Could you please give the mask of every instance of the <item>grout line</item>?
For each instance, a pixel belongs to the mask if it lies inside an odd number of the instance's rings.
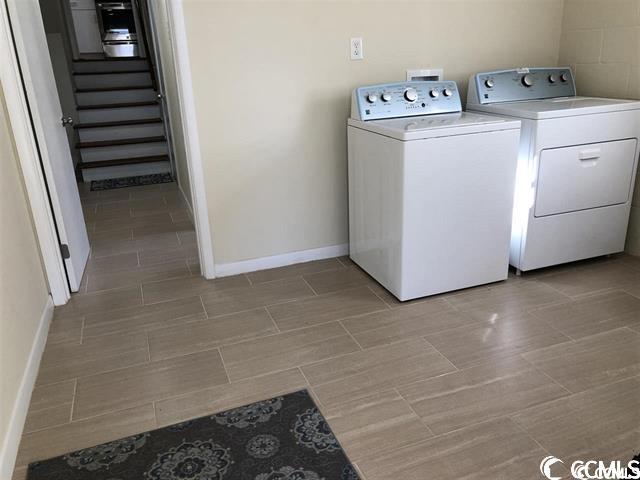
[[[357,340],[349,330],[345,326],[342,322],[344,321],[341,319],[342,320],[338,320],[338,322],[343,329],[345,330],[348,335],[355,343],[360,349],[362,351],[364,351],[365,350],[361,344]]]
[[[301,275],[300,277],[303,281],[313,293],[316,296],[320,296],[313,288],[309,283],[304,276],[305,275]]]
[[[422,339],[427,345],[431,347],[456,370],[453,372],[447,372],[450,373],[454,373],[461,370],[460,368],[459,368],[449,359],[431,343],[423,336]]]
[[[413,407],[409,401],[409,400],[404,397],[400,392],[397,387],[395,387],[392,389],[409,408],[416,416],[426,428],[433,437],[437,436],[425,421],[417,412]]]
[[[265,305],[264,309],[271,320],[276,329],[277,333],[282,333],[280,329],[275,320],[266,306]]]
[[[391,305],[384,300],[370,285],[365,285],[367,284],[363,285],[370,291],[385,305],[387,310],[391,310],[392,309]],[[389,293],[392,295],[390,292]]]
[[[84,343],[85,337],[84,338],[85,321],[86,315],[84,315],[80,318],[82,318],[81,322],[80,335],[80,343],[78,344],[82,345]]]
[[[69,418],[69,423],[73,422],[73,415],[75,407],[76,401],[76,397],[78,381],[78,378],[74,378],[74,388],[72,396],[71,406]]]
[[[143,285],[142,281],[139,285],[141,294],[141,305],[145,305],[144,296]]]
[[[225,375],[227,379],[227,383],[230,384],[231,382],[231,378],[229,372],[222,354],[222,350],[221,346],[219,346],[215,348],[216,352],[217,351],[221,361]],[[215,350],[214,349],[210,349],[213,350]]]

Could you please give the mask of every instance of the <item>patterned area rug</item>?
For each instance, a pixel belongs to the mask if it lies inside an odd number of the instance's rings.
[[[27,480],[260,480],[360,480],[326,422],[307,392],[298,392],[260,402],[70,453],[56,458],[30,464]]]
[[[161,174],[152,174],[119,178],[114,179],[96,180],[91,182],[90,190],[95,191],[115,189],[129,187],[173,182],[173,180],[170,173],[163,173]]]

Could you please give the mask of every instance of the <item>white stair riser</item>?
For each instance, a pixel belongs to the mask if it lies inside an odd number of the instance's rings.
[[[153,89],[149,88],[149,89],[120,90],[114,91],[76,93],[77,105],[97,105],[115,103],[125,103],[151,101],[157,100],[157,94]]]
[[[126,61],[110,60],[112,61],[74,62],[73,69],[76,72],[93,72],[116,71],[121,71],[140,70],[148,68],[147,60]]]
[[[85,128],[78,129],[79,138],[81,142],[115,140],[130,138],[137,138],[153,136],[161,136],[165,134],[163,124],[161,123],[150,123],[152,124],[129,125],[109,127]]]
[[[84,148],[79,151],[83,162],[104,161],[123,158],[140,157],[156,155],[164,155],[168,154],[168,150],[166,142],[155,142],[148,143],[125,145],[90,148]]]
[[[152,118],[156,118],[160,116],[159,104],[150,106],[127,107],[119,108],[104,108],[88,110],[79,110],[78,113],[80,123],[87,123],[130,120],[137,119]]]
[[[74,76],[76,87],[81,89],[86,88],[121,87],[126,86],[138,86],[151,84],[151,78],[149,72],[143,72],[141,73],[105,74],[78,75]]]

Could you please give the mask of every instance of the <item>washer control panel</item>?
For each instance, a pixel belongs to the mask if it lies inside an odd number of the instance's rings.
[[[458,89],[455,81],[412,81],[408,82],[373,85],[356,88],[352,95],[352,118],[363,120],[374,120],[434,114],[460,112],[462,108]]]
[[[530,100],[575,96],[576,94],[573,76],[570,68],[522,68],[516,69],[475,74],[475,86],[477,91],[479,103],[483,104],[503,102]]]

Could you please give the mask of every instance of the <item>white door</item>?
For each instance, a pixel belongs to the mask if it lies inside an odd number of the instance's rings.
[[[89,243],[69,146],[65,129],[61,122],[62,112],[50,59],[38,0],[10,0],[8,4],[10,18],[27,95],[50,197],[61,244],[67,245],[70,256],[64,260],[71,291],[78,291],[89,253]]]

